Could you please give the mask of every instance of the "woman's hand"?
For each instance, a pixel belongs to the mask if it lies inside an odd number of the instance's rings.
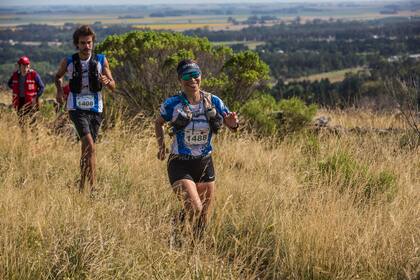
[[[224,121],[225,125],[231,129],[237,129],[239,126],[239,122],[238,117],[236,112],[230,112],[229,114],[225,114],[224,117]]]
[[[162,161],[165,160],[166,154],[166,149],[163,145],[163,147],[159,147],[159,150],[157,154],[157,158]]]

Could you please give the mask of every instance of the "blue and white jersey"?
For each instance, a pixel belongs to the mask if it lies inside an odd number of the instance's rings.
[[[199,104],[194,105],[188,104],[189,107],[193,114],[192,120],[184,129],[176,131],[174,128],[175,137],[173,137],[171,148],[171,153],[176,154],[198,156],[205,156],[211,153],[212,149],[211,141],[212,137],[212,133],[210,129],[208,121],[205,114],[205,108],[203,98]],[[160,114],[165,121],[170,122],[174,121],[180,112],[182,112],[185,105],[185,97],[181,95],[176,95],[166,99],[160,108]],[[221,99],[215,95],[211,95],[212,104],[220,115],[224,115],[230,112]]]
[[[67,103],[67,110],[85,110],[102,113],[103,109],[103,101],[101,92],[90,92],[89,87],[89,59],[85,60],[80,60],[82,69],[82,86],[81,93],[77,94],[70,92],[68,96]],[[71,55],[67,59],[67,75],[70,80],[72,77],[74,67],[73,66],[73,59]],[[102,73],[105,57],[103,54],[96,54],[98,72]]]

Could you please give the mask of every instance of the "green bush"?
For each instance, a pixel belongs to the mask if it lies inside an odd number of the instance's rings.
[[[277,132],[277,123],[274,115],[272,112],[276,110],[278,105],[273,97],[267,94],[263,94],[258,97],[247,102],[243,106],[240,111],[244,116],[252,127],[258,131],[258,132],[270,135]]]
[[[95,51],[107,55],[114,78],[117,82],[116,92],[125,99],[128,107],[135,114],[140,112],[150,116],[154,115],[159,105],[166,98],[175,94],[181,88],[176,73],[176,67],[179,61],[188,58],[197,60],[203,72],[203,89],[220,96],[231,108],[235,108],[233,101],[238,100],[242,102],[248,100],[254,91],[268,80],[269,67],[260,60],[257,53],[250,51],[235,53],[228,47],[213,46],[207,39],[187,36],[180,33],[159,32],[151,31],[133,31],[125,34],[109,36],[102,43],[98,44]]]
[[[316,105],[306,105],[300,99],[294,98],[277,102],[275,100],[271,95],[265,94],[260,94],[259,96],[250,100],[243,105],[240,111],[246,119],[249,124],[260,133],[268,134],[272,134],[276,133],[283,136],[289,133],[296,132],[304,128],[312,119],[315,115],[317,109]]]
[[[290,99],[285,99],[280,101],[278,105],[278,109],[282,112],[282,116],[279,120],[279,130],[282,134],[286,134],[296,132],[300,130],[304,127],[311,122],[315,115],[317,110],[317,106],[313,104],[309,105],[305,105],[303,101],[297,98],[292,98]]]

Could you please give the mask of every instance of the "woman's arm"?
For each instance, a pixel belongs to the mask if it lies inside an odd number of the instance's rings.
[[[164,137],[164,130],[163,126],[165,122],[165,120],[160,116],[158,116],[155,121],[155,132],[158,144],[159,150],[157,156],[159,160],[164,160],[165,158],[166,151]]]

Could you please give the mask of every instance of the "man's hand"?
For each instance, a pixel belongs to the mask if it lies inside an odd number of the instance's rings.
[[[41,98],[37,97],[35,99],[35,107],[38,111],[41,107],[41,104],[40,99]]]
[[[100,78],[101,83],[106,86],[108,86],[108,85],[111,81],[111,79],[110,79],[105,75],[100,74],[99,78]]]
[[[64,93],[62,89],[61,90],[57,89],[56,97],[56,101],[61,105],[65,104],[64,103]]]

